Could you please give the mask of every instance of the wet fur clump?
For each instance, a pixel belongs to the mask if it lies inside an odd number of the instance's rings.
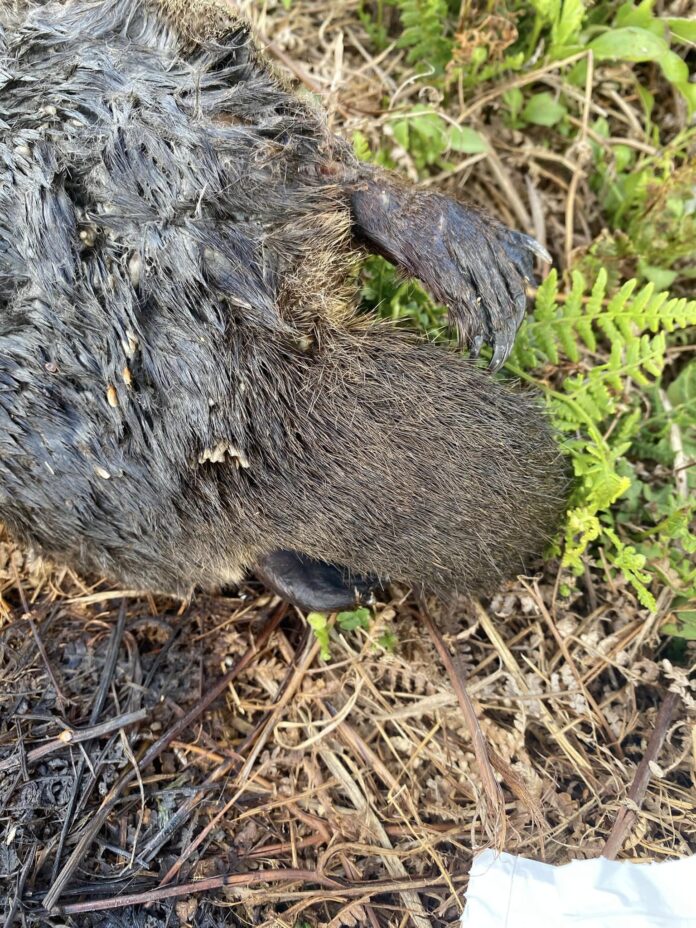
[[[555,529],[566,481],[552,436],[534,401],[495,383],[471,362],[355,315],[352,193],[324,168],[337,161],[354,169],[344,146],[326,132],[319,113],[285,88],[259,58],[244,24],[222,18],[204,42],[196,18],[176,26],[180,3],[108,2],[20,3],[0,14],[4,26],[0,44],[0,516],[17,536],[81,570],[100,572],[129,586],[183,594],[238,581],[273,550],[290,550],[384,580],[394,579],[444,594],[486,589],[527,565]]]

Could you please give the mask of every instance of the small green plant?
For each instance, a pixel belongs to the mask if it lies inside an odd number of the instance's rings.
[[[428,295],[416,281],[406,278],[391,264],[381,257],[368,257],[364,263],[362,271],[362,307],[394,322],[405,321],[426,332],[432,337],[445,332],[445,322],[446,314],[444,308],[434,305]]]
[[[320,655],[323,660],[329,660],[331,656],[330,649],[330,641],[329,639],[330,631],[327,614],[319,612],[310,612],[307,616],[307,620],[320,646]]]
[[[406,50],[408,63],[427,68],[431,77],[441,76],[450,61],[452,53],[451,20],[447,0],[375,0],[371,2],[364,0],[358,14],[371,40],[378,50],[383,50],[389,43],[388,8],[397,8],[401,30],[397,39],[397,46]]]
[[[399,46],[408,50],[407,59],[410,63],[420,65],[430,65],[436,73],[443,73],[452,56],[452,40],[448,37],[449,13],[447,0],[389,0],[392,4],[398,8],[402,27],[402,32],[398,42]]]
[[[307,620],[320,646],[320,654],[323,660],[330,660],[331,656],[330,647],[330,629],[327,614],[319,612],[310,612],[307,616]],[[359,628],[369,629],[371,620],[371,613],[368,608],[362,607],[354,610],[338,612],[336,619],[336,624],[343,631],[353,631]]]
[[[693,21],[678,18],[664,19],[654,14],[654,0],[644,0],[640,3],[627,2],[621,5],[610,25],[602,29],[597,36],[590,41],[589,46],[597,60],[616,60],[635,63],[654,62],[661,68],[664,76],[686,100],[691,111],[696,110],[696,85],[689,83],[689,71],[687,63],[672,49],[671,44],[689,44],[693,42],[696,25]]]
[[[696,41],[696,25],[693,20],[682,18],[663,18],[654,13],[655,0],[622,3],[617,7],[612,4],[600,3],[592,7],[581,0],[532,0],[530,6],[534,12],[532,28],[522,30],[523,37],[520,43],[525,61],[533,55],[542,39],[547,43],[547,57],[552,60],[565,58],[584,50],[592,50],[595,61],[618,61],[630,63],[653,62],[659,66],[664,76],[685,99],[692,113],[696,107],[696,85],[690,83],[688,65],[672,46],[691,45]]]
[[[653,282],[661,289],[696,278],[696,199],[693,192],[696,187],[696,165],[688,154],[696,139],[696,130],[687,130],[652,156],[637,156],[636,151],[619,144],[611,146],[612,157],[607,157],[607,150],[596,142],[592,143],[595,168],[590,180],[591,186],[602,203],[611,233],[607,232],[591,246],[582,266],[595,273],[605,266],[616,280],[623,269],[631,266],[634,275]],[[594,131],[597,136],[608,138],[609,128],[605,119],[595,121]]]
[[[530,56],[543,34],[548,36],[549,54],[550,58],[561,58],[573,52],[580,43],[580,35],[586,15],[586,10],[583,0],[531,0],[530,6],[535,13],[533,27],[526,34],[526,50]]]
[[[362,607],[354,610],[339,612],[337,616],[337,625],[343,631],[352,631],[358,628],[367,630],[370,626],[371,618],[371,613],[368,608]]]
[[[582,274],[575,270],[569,293],[560,295],[555,270],[538,289],[535,314],[521,329],[509,367],[521,376],[531,380],[530,372],[547,363],[557,366],[566,358],[572,369],[557,390],[543,385],[554,425],[568,436],[566,446],[576,477],[564,539],[564,563],[578,573],[582,568],[582,556],[593,542],[601,545],[609,566],[622,572],[634,587],[642,604],[653,609],[656,601],[647,586],[665,564],[671,567],[661,577],[696,594],[696,579],[688,561],[696,549],[696,537],[690,533],[689,522],[694,510],[693,501],[668,493],[649,501],[654,485],[643,482],[631,463],[631,451],[652,439],[670,467],[674,465],[675,450],[668,455],[664,432],[676,423],[673,404],[657,413],[648,436],[643,416],[646,392],[653,388],[666,366],[667,334],[696,324],[696,302],[671,297],[650,284],[637,291],[637,280],[629,280],[612,296],[607,295],[607,273],[601,270],[590,292]],[[682,424],[689,435],[696,424],[696,408],[689,395],[692,381],[690,372],[673,391]],[[652,516],[642,511],[638,517],[650,525],[635,531],[629,515],[636,516],[640,496],[643,510],[652,501]],[[626,496],[626,510],[613,506]]]
[[[460,126],[453,122],[449,122],[439,113],[428,107],[419,107],[405,113],[392,123],[391,130],[394,140],[410,155],[420,172],[434,165],[443,168],[450,166],[444,157],[450,153],[480,154],[488,151],[488,146],[484,138],[472,128]]]
[[[432,167],[446,169],[452,166],[447,156],[454,153],[475,154],[485,153],[488,149],[487,141],[475,130],[469,127],[463,127],[446,119],[432,107],[420,106],[399,114],[398,118],[393,120],[385,132],[385,142],[377,153],[373,153],[365,136],[358,131],[353,134],[353,149],[358,158],[392,168],[395,164],[394,152],[390,151],[389,138],[393,140],[403,151],[407,152],[419,172],[424,174]]]
[[[694,609],[694,602],[681,597],[677,601],[673,606],[672,613],[674,617],[674,621],[664,625],[661,630],[665,635],[670,635],[689,640],[696,640],[696,609]]]

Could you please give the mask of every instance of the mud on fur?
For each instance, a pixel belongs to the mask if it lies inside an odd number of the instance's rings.
[[[307,608],[340,608],[367,594],[375,584],[395,580],[445,596],[489,589],[526,566],[557,526],[566,479],[552,435],[534,399],[502,387],[474,362],[357,315],[353,273],[357,247],[380,252],[423,281],[450,308],[451,320],[474,355],[488,341],[497,368],[506,358],[525,310],[525,289],[539,245],[480,213],[357,162],[346,143],[327,133],[321,112],[284,85],[254,46],[247,27],[220,3],[68,0],[64,3],[20,2],[2,9],[0,47],[0,516],[16,537],[83,571],[98,572],[128,586],[187,595],[194,587],[219,588],[256,569],[279,593]]]

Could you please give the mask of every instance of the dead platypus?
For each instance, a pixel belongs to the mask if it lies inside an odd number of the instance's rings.
[[[250,569],[277,591],[307,609],[345,608],[388,579],[446,596],[458,591],[481,592],[524,568],[555,529],[563,504],[565,475],[552,434],[534,400],[497,383],[473,362],[356,313],[355,265],[360,248],[379,252],[419,279],[450,309],[452,320],[474,356],[485,341],[493,347],[493,368],[504,363],[525,310],[525,286],[539,245],[487,216],[356,160],[347,144],[327,132],[319,109],[284,85],[253,42],[248,26],[222,3],[192,0],[70,0],[46,3],[22,1],[2,6],[0,50],[0,516],[15,537],[84,572],[97,572],[130,587],[181,594],[239,583]]]

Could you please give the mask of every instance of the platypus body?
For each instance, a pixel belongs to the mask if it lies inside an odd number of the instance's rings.
[[[0,517],[17,538],[84,572],[97,572],[129,587],[187,595],[195,588],[220,589],[255,571],[284,596],[306,608],[335,609],[365,598],[376,584],[394,580],[441,595],[485,591],[526,566],[557,526],[566,478],[552,435],[534,400],[505,388],[470,360],[356,314],[355,249],[376,250],[419,278],[444,302],[474,356],[484,341],[493,346],[493,367],[504,362],[521,320],[536,242],[446,198],[411,188],[396,177],[355,160],[348,145],[327,132],[319,109],[284,85],[253,43],[248,27],[221,3],[69,0],[63,3],[19,2],[2,6],[0,48]]]

